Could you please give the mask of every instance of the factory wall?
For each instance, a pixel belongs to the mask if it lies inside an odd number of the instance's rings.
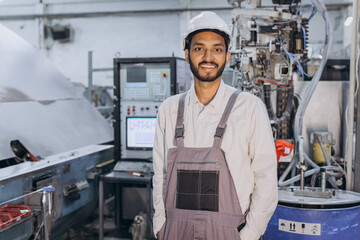
[[[334,59],[350,59],[350,54],[351,31],[351,26],[345,26],[344,23],[348,16],[352,15],[352,9],[351,5],[344,3],[346,1],[343,1],[343,4],[335,8],[335,4],[331,5],[328,5],[328,12],[332,27],[333,35],[332,47],[329,58]],[[309,58],[319,58],[323,53],[323,49],[325,38],[325,23],[321,15],[318,12],[309,23]],[[308,14],[304,15],[308,17]]]
[[[66,44],[52,41],[52,46],[48,52],[49,57],[60,69],[64,73],[69,74],[70,80],[76,82],[80,82],[87,85],[88,51],[93,51],[93,66],[97,68],[102,67],[112,67],[114,56],[127,57],[161,57],[174,55],[179,57],[182,54],[179,42],[180,35],[178,26],[179,24],[179,14],[159,14],[155,16],[140,15],[136,17],[128,16],[114,17],[92,18],[80,18],[61,20],[59,24],[70,24],[74,32],[73,39],[73,43]],[[94,73],[94,85],[112,85],[113,80],[111,71],[106,73]]]
[[[112,60],[115,56],[120,57],[162,57],[171,56],[184,57],[181,45],[181,36],[185,29],[188,20],[202,10],[213,9],[228,22],[231,23],[231,7],[227,0],[135,0],[131,1],[123,0],[110,0],[106,1],[92,0],[80,0],[76,1],[64,0],[2,0],[0,4],[0,22],[43,51],[54,65],[72,82],[87,86],[88,78],[88,51],[93,51],[93,68],[105,68],[112,67]],[[344,43],[349,45],[349,32],[344,32],[344,22],[348,13],[348,5],[344,5],[340,11],[331,11],[330,15],[333,20],[334,32],[334,49],[338,50],[333,54],[332,58],[343,58],[348,57]],[[320,56],[325,36],[323,21],[318,13],[310,24],[310,57]],[[69,42],[53,41],[48,28],[56,25],[69,26],[71,30],[71,38]],[[112,85],[113,77],[112,72],[103,72],[93,74],[93,85]],[[264,6],[272,1],[263,1]],[[337,2],[334,0],[329,0],[331,4]]]

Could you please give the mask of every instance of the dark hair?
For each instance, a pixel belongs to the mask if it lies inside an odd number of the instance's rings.
[[[190,50],[190,46],[192,38],[198,33],[203,32],[213,32],[218,34],[224,38],[225,44],[226,52],[228,51],[228,47],[230,42],[230,39],[228,35],[222,31],[215,29],[202,29],[193,32],[188,35],[185,40],[185,48],[183,49],[187,49]]]

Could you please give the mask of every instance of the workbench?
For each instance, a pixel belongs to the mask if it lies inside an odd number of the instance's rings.
[[[104,183],[106,182],[119,184],[121,187],[121,184],[138,184],[145,185],[146,189],[147,202],[146,206],[147,216],[147,239],[150,240],[151,238],[151,212],[152,200],[151,195],[152,193],[151,188],[152,178],[152,174],[142,173],[141,176],[137,176],[131,173],[127,172],[120,172],[114,171],[105,175],[101,175],[99,179],[99,239],[102,240],[104,239],[104,216],[103,218],[104,210]]]

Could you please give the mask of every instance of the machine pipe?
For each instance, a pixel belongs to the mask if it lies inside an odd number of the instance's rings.
[[[348,121],[347,126],[346,145],[345,156],[345,160],[347,164],[346,185],[346,190],[352,190],[353,188],[352,182],[353,160],[353,138],[354,132],[353,128],[354,122],[354,106],[355,96],[354,98],[355,86],[356,63],[357,51],[359,51],[358,46],[358,29],[359,25],[358,21],[359,17],[359,5],[358,0],[353,0],[353,17],[352,30],[351,52],[350,71],[349,92],[348,103],[349,101],[348,110],[349,114],[347,118]]]
[[[310,83],[309,87],[306,90],[306,92],[298,108],[295,118],[295,122],[294,137],[297,142],[302,134],[303,122],[303,118],[307,107],[314,92],[320,78],[325,65],[328,58],[329,53],[329,49],[330,49],[333,36],[332,35],[332,29],[327,10],[324,4],[321,0],[316,0],[318,1],[314,1],[314,5],[315,5],[317,10],[321,13],[325,21],[326,27],[325,33],[326,33],[325,41],[325,45],[323,57],[319,67]],[[295,171],[292,171],[292,176],[295,176]]]
[[[326,188],[326,169],[322,168],[320,169],[321,173],[321,191],[324,192],[325,192]]]
[[[325,158],[327,165],[327,166],[331,166],[331,162],[328,155],[325,147],[321,140],[321,138],[319,135],[318,140],[321,147],[321,149]],[[336,180],[334,176],[331,176],[331,180],[332,182],[336,182]],[[337,186],[336,184],[336,188],[338,188]]]
[[[335,166],[326,166],[324,167],[323,167],[327,172],[328,175],[335,176],[337,177],[342,175],[342,168]],[[285,181],[280,181],[279,179],[279,187],[284,187],[288,185],[292,184],[300,180],[301,177],[300,174],[299,174]],[[318,167],[304,172],[304,177],[312,176],[312,175],[316,174],[320,171],[320,167]],[[336,182],[333,182],[330,177],[326,180],[335,188],[337,188]],[[340,173],[335,173],[335,172],[339,172]]]
[[[300,190],[304,190],[305,180],[305,176],[304,174],[306,170],[305,162],[304,157],[304,152],[303,148],[304,140],[302,136],[300,136],[298,140],[298,145],[299,143],[298,149],[299,147],[299,152],[300,168]]]
[[[6,15],[0,16],[1,21],[9,20],[13,21],[14,20],[28,20],[40,18],[54,19],[71,18],[79,18],[100,17],[112,15],[126,15],[137,14],[160,13],[166,13],[166,14],[182,12],[191,12],[212,11],[231,10],[234,8],[230,7],[222,7],[220,8],[178,8],[162,9],[140,10],[134,10],[112,11],[97,12],[75,13],[68,13],[38,14],[16,15]]]

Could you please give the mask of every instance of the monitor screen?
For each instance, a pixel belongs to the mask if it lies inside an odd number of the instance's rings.
[[[133,83],[134,82],[146,82],[146,67],[136,66],[138,67],[128,67],[127,70],[127,82]]]
[[[153,147],[155,134],[156,122],[156,117],[126,117],[126,148],[132,150],[136,150],[140,149],[145,150],[151,150]]]

